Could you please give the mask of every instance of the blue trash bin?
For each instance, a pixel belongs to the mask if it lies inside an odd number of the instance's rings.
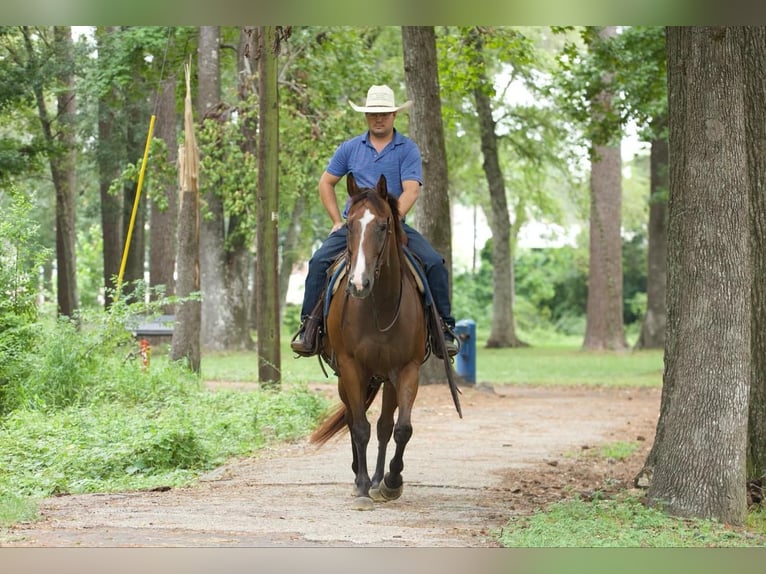
[[[456,372],[465,382],[473,384],[476,382],[476,321],[469,319],[457,321],[455,327],[455,332],[460,341],[460,348],[456,358]]]

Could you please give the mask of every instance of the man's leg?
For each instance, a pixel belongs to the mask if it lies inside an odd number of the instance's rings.
[[[444,335],[448,354],[452,356],[456,355],[458,350],[454,338],[455,320],[451,312],[451,303],[449,295],[449,274],[443,258],[420,233],[405,224],[404,228],[408,238],[408,247],[423,263],[425,273],[437,312],[442,319]]]
[[[302,356],[313,356],[318,350],[317,335],[323,320],[323,313],[321,295],[327,281],[327,271],[333,262],[346,246],[346,227],[344,226],[330,235],[313,255],[309,262],[307,276],[305,282],[304,298],[301,313],[301,325],[300,329],[291,342],[291,350]]]

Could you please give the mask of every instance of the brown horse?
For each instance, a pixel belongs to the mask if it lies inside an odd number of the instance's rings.
[[[347,177],[347,188],[351,201],[347,218],[347,246],[345,275],[341,278],[336,295],[330,303],[323,342],[323,355],[338,373],[338,389],[342,405],[311,435],[312,442],[322,444],[346,426],[350,430],[353,458],[352,469],[355,474],[354,507],[360,510],[373,509],[373,501],[393,500],[401,495],[403,486],[402,473],[405,448],[412,434],[411,415],[419,384],[419,368],[427,356],[427,317],[414,276],[407,266],[403,249],[407,237],[400,223],[397,199],[387,193],[386,179],[381,176],[375,189],[360,189],[350,173]],[[382,408],[377,425],[378,451],[374,474],[369,478],[366,454],[372,428],[365,415],[382,384],[383,388]],[[395,453],[385,474],[386,448],[392,434],[395,442]],[[394,425],[394,413],[398,408],[398,415]]]

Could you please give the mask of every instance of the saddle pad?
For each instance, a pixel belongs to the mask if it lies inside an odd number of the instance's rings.
[[[337,290],[340,281],[346,273],[345,258],[338,258],[329,269],[328,274],[332,278],[332,282],[330,286],[331,292],[331,296],[334,295]],[[413,262],[410,257],[405,257],[405,261],[415,280],[418,291],[422,294],[424,294],[425,290],[422,278],[422,271],[419,272],[415,267]]]

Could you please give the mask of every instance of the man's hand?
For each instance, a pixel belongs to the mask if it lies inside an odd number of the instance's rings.
[[[332,227],[328,235],[330,235],[339,229],[343,227],[344,223],[345,222],[341,221],[336,223],[335,223]]]

